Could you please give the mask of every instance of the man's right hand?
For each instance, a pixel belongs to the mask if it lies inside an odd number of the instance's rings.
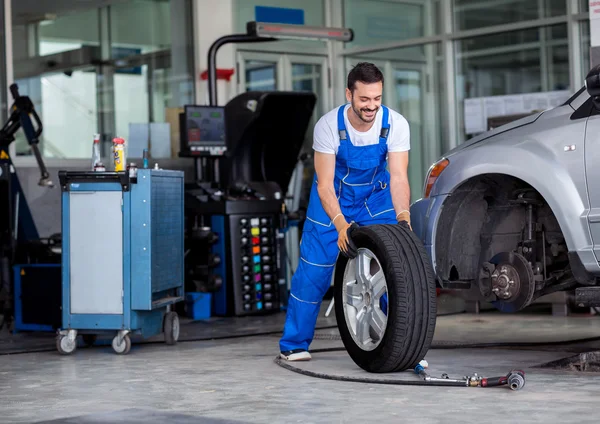
[[[336,225],[336,229],[338,230],[338,246],[341,252],[347,257],[351,259],[355,258],[358,253],[357,249],[351,238],[350,234],[354,229],[358,227],[356,223],[347,223],[344,219],[340,226]]]

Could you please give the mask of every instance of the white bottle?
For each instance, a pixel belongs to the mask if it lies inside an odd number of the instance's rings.
[[[93,148],[92,155],[92,171],[94,171],[96,167],[96,165],[100,163],[101,162],[100,143],[100,134],[94,134]]]

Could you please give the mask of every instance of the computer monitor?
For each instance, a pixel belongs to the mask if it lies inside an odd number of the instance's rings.
[[[184,113],[180,115],[180,133],[181,139],[180,156],[222,156],[227,151],[225,129],[225,115],[223,107],[211,106],[186,105],[184,108]]]

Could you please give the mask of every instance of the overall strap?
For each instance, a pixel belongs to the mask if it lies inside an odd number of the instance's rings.
[[[340,137],[340,144],[344,141],[349,139],[346,128],[345,124],[344,113],[346,105],[341,105],[338,109],[337,121],[339,137]]]
[[[383,113],[382,121],[382,125],[380,135],[380,143],[387,143],[387,139],[389,134],[390,127],[389,118],[389,110],[386,106],[382,105]]]

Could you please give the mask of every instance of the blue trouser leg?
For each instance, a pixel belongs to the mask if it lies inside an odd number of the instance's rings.
[[[331,284],[332,276],[339,251],[337,244],[338,235],[333,223],[328,226],[308,220],[305,222],[300,247],[300,257],[299,264],[292,278],[291,289],[283,335],[280,341],[280,351],[286,351],[296,349],[308,349],[312,341],[318,315],[323,298]]]

